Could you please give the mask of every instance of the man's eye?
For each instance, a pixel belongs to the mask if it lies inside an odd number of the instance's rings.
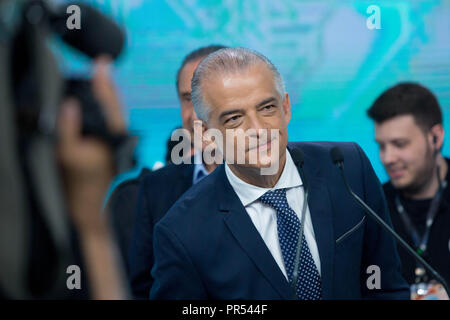
[[[235,116],[228,118],[225,123],[232,123],[237,121],[240,117],[239,115],[235,115]]]
[[[395,142],[394,145],[399,148],[403,148],[407,146],[408,144],[408,142],[404,141],[397,141],[399,142]]]
[[[270,105],[267,105],[261,108],[260,111],[261,112],[266,113],[271,115],[274,110],[276,109],[276,105],[272,105],[274,104]]]

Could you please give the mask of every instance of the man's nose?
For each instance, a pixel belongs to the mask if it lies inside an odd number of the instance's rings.
[[[199,118],[198,118],[194,109],[193,107],[192,109],[192,113],[191,117],[192,121],[199,120]]]
[[[257,131],[261,129],[264,129],[264,123],[261,118],[256,115],[249,115],[248,120],[247,128],[245,129],[253,129]]]
[[[384,165],[388,165],[396,162],[397,158],[397,153],[395,149],[391,146],[386,146],[382,152],[381,150],[381,160]]]

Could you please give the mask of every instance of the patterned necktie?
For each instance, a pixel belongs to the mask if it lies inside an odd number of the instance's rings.
[[[266,192],[260,197],[260,201],[272,207],[276,210],[277,218],[277,223],[278,237],[287,274],[290,284],[292,282],[298,239],[301,223],[296,213],[290,207],[287,201],[286,194],[286,189],[279,189]],[[302,247],[299,264],[297,288],[296,289],[297,297],[301,300],[318,300],[322,298],[321,280],[304,235],[302,236]]]

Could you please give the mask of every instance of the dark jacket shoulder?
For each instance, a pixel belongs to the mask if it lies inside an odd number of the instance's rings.
[[[301,149],[304,153],[306,157],[312,158],[322,163],[328,163],[333,165],[330,153],[332,148],[337,147],[341,150],[344,156],[344,160],[347,160],[345,156],[353,157],[358,156],[361,152],[361,148],[354,142],[343,142],[321,141],[313,141],[311,142],[292,142],[288,144],[288,148],[297,148]]]
[[[139,185],[139,183],[143,178],[152,173],[152,171],[151,170],[147,168],[143,168],[138,176],[135,177],[124,181],[117,185],[111,194],[110,199],[111,200],[115,198],[119,195],[123,193],[125,193]]]
[[[217,185],[219,182],[219,174],[220,170],[224,170],[223,165],[221,165],[213,172],[191,187],[176,201],[161,221],[162,223],[167,224],[174,223],[178,224],[180,223],[178,219],[187,223],[191,220],[193,215],[199,218],[207,216],[211,209],[215,208],[217,198],[216,194],[217,190]],[[203,195],[200,197],[197,195]]]
[[[192,177],[193,170],[194,164],[178,164],[180,165],[173,164],[169,164],[152,172],[144,177],[143,181],[160,181],[175,180],[180,179],[180,176],[188,177]]]

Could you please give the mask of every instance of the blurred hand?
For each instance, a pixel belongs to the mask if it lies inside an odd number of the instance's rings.
[[[82,117],[79,102],[72,97],[63,102],[57,124],[58,134],[58,156],[62,168],[72,216],[75,224],[83,230],[90,228],[98,229],[102,227],[101,211],[103,200],[109,185],[114,176],[114,161],[112,151],[106,143],[98,138],[82,136]],[[95,72],[92,80],[93,92],[102,107],[107,125],[111,133],[122,134],[126,132],[125,122],[121,113],[120,103],[110,76],[108,59],[103,57],[96,60],[95,65]],[[96,212],[95,215],[89,212]]]
[[[109,130],[113,133],[120,134],[126,133],[126,125],[123,117],[120,100],[117,95],[117,91],[112,80],[112,77],[110,73],[110,58],[103,56],[95,60],[95,72],[92,81],[93,91],[95,96],[103,107],[103,109]]]
[[[112,151],[107,143],[94,137],[87,137],[82,135],[82,120],[81,109],[78,101],[74,99],[67,99],[63,103],[57,123],[58,137],[57,153],[63,174],[69,208],[73,222],[78,232],[88,275],[93,299],[123,299],[127,297],[126,282],[122,270],[121,263],[117,258],[117,251],[107,223],[106,216],[102,211],[103,200],[110,183],[115,173],[114,158]],[[120,104],[109,73],[109,60],[105,58],[96,59],[95,67],[96,69],[92,81],[93,91],[103,110],[107,126],[112,134],[126,134],[126,128],[121,112]]]

